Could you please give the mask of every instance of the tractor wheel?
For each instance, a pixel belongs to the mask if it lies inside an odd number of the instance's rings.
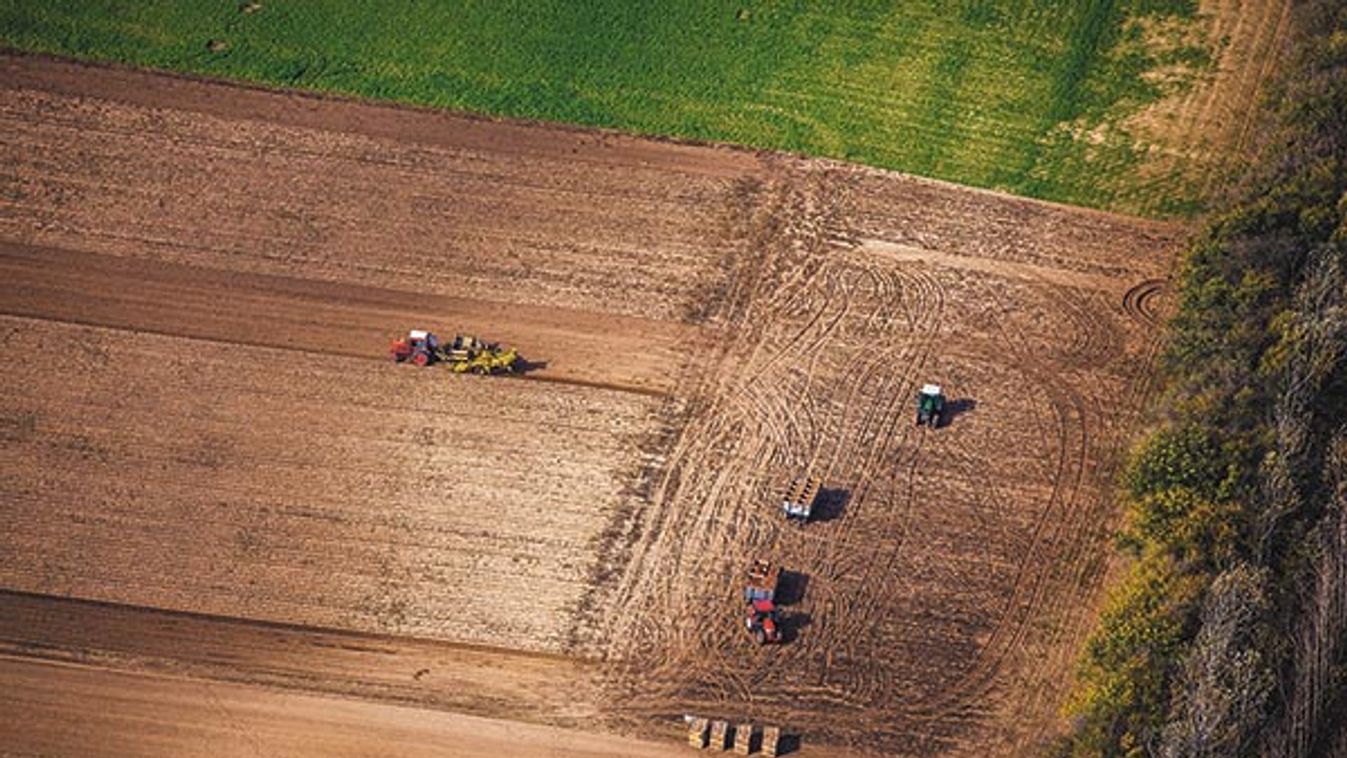
[[[765,645],[767,641],[767,636],[765,630],[759,626],[754,632],[755,639],[758,645]]]
[[[430,355],[426,352],[415,352],[412,357],[412,362],[419,367],[425,367],[429,365],[430,361]]]

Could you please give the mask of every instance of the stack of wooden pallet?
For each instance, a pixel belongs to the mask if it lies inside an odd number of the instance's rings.
[[[710,735],[710,745],[713,749],[723,751],[729,748],[730,744],[730,730],[728,722],[723,720],[716,720],[711,722]]]
[[[769,758],[776,758],[781,747],[781,730],[777,727],[763,727],[760,733],[754,724],[747,722],[737,724],[732,727],[727,720],[710,720],[706,718],[685,716],[688,727],[688,745],[699,750],[709,748],[720,751],[729,750],[732,746],[735,753],[742,755],[751,755],[758,752]]]
[[[750,723],[741,723],[735,726],[734,733],[734,752],[741,755],[748,755],[752,752],[755,733],[754,725]]]
[[[796,520],[802,523],[808,521],[812,514],[813,505],[821,490],[821,482],[818,478],[810,476],[802,476],[792,481],[783,498],[782,506],[785,516],[789,519]]]
[[[687,717],[688,731],[688,742],[689,746],[698,749],[704,749],[708,746],[709,730],[709,723],[707,719],[698,717]]]
[[[778,754],[781,734],[779,727],[765,727],[763,730],[761,749],[763,755],[769,758],[775,758]]]

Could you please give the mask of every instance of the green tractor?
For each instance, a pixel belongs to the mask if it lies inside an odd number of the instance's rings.
[[[941,422],[945,404],[945,399],[940,385],[926,384],[921,389],[917,397],[916,425],[920,426],[924,424],[932,428],[938,428]]]

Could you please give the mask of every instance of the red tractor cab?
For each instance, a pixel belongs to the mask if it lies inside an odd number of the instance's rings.
[[[422,367],[429,365],[436,359],[440,345],[438,338],[426,330],[410,330],[406,338],[394,340],[390,346],[390,355],[394,362],[399,363],[409,361],[415,365]]]
[[[759,645],[782,642],[782,637],[779,616],[773,601],[766,599],[759,599],[751,602],[748,606],[746,620],[746,628]]]

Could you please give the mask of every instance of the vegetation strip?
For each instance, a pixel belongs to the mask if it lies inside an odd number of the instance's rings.
[[[333,0],[225,3],[203,0],[96,1],[68,4],[20,0],[0,6],[0,43],[17,48],[278,85],[515,117],[617,128],[645,134],[736,143],[842,159],[1072,204],[1162,215],[1186,212],[1196,204],[1195,189],[1170,181],[1160,190],[1133,170],[1153,146],[1127,125],[1127,119],[1173,91],[1176,64],[1187,64],[1187,85],[1211,65],[1217,41],[1183,33],[1163,40],[1147,30],[1198,27],[1196,0],[966,0],[946,2],[783,4],[758,0],[663,3],[608,0],[579,4],[558,0],[422,3]],[[1165,154],[1184,153],[1188,146],[1163,145]]]
[[[1084,652],[1073,710],[1079,726],[1057,749],[1062,756],[1331,756],[1347,748],[1347,698],[1341,685],[1347,649],[1347,128],[1347,8],[1322,0],[1297,7],[1298,50],[1284,80],[1270,93],[1276,121],[1266,129],[1264,161],[1252,170],[1240,198],[1195,241],[1183,262],[1180,308],[1172,323],[1163,367],[1167,386],[1158,428],[1133,452],[1124,482],[1127,522],[1120,539],[1135,560],[1107,603],[1098,629]]]

